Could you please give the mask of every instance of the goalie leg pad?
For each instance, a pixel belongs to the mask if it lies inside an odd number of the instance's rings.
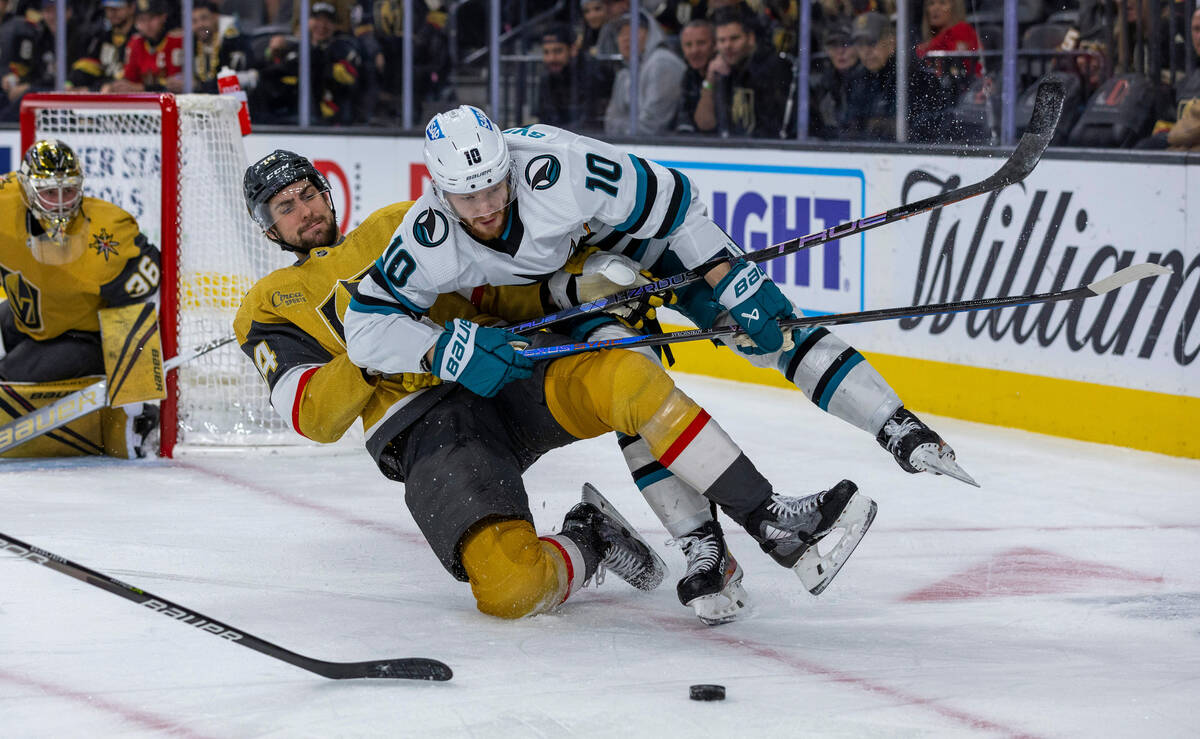
[[[103,453],[103,440],[100,415],[94,412],[83,415],[55,430],[36,436],[31,435],[37,430],[38,420],[34,415],[37,410],[96,383],[98,377],[86,377],[70,380],[34,383],[18,382],[0,382],[0,425],[13,424],[10,428],[0,431],[0,445],[14,445],[0,457],[22,457],[26,458],[95,455]],[[32,437],[26,443],[20,443],[26,434]]]

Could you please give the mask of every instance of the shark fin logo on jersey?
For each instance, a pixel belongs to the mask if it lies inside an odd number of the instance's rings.
[[[440,123],[435,119],[426,127],[426,136],[429,141],[445,138],[445,136],[440,126]]]
[[[534,190],[545,190],[553,186],[558,180],[561,173],[561,165],[558,159],[552,155],[540,155],[530,160],[525,169],[525,179],[528,185]]]
[[[445,241],[449,233],[449,225],[445,216],[439,211],[433,208],[428,208],[418,216],[413,227],[413,234],[416,241],[424,247],[436,247]]]

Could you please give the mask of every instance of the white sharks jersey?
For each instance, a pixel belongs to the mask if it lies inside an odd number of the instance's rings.
[[[391,243],[360,284],[344,318],[348,355],[356,365],[388,374],[419,371],[421,360],[444,330],[422,318],[440,293],[468,291],[480,285],[509,285],[543,281],[562,267],[582,240],[592,241],[598,229],[620,232],[612,244],[654,244],[634,259],[650,265],[669,246],[686,268],[694,268],[734,246],[708,216],[693,185],[685,175],[599,141],[549,126],[535,125],[504,132],[513,162],[513,182],[516,193],[501,237],[485,242],[475,239],[432,193],[418,199],[393,235]]]

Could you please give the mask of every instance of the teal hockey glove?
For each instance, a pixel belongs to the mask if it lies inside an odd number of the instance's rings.
[[[743,328],[756,346],[738,349],[746,353],[773,353],[783,346],[784,338],[777,321],[794,315],[793,308],[790,302],[756,265],[740,259],[733,263],[732,268],[714,287],[714,296],[721,305],[728,309],[733,319]]]
[[[512,381],[531,377],[533,363],[515,350],[509,342],[527,343],[523,336],[501,329],[486,327],[461,319],[446,322],[446,330],[437,340],[431,371],[443,380],[457,382],[481,397],[492,397],[505,385]]]

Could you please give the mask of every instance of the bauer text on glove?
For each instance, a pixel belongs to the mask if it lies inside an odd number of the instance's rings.
[[[756,265],[740,259],[733,263],[732,269],[714,286],[714,297],[728,310],[733,318],[746,332],[761,352],[771,353],[779,350],[785,342],[777,319],[794,316],[792,304]]]
[[[446,331],[437,340],[430,370],[442,380],[457,382],[475,394],[485,397],[492,397],[507,383],[532,376],[533,363],[515,350],[509,342],[525,342],[524,338],[514,333],[500,329],[481,326],[461,318],[446,322]]]

